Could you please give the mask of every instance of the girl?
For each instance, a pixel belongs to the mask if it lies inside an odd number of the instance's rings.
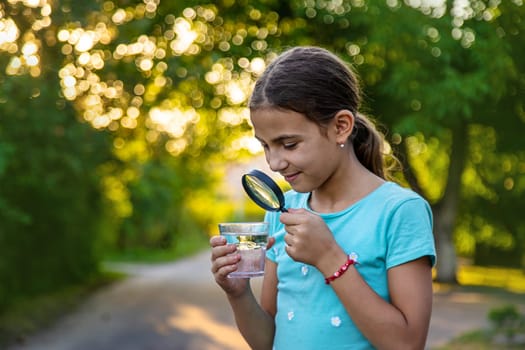
[[[281,174],[293,189],[286,193],[287,213],[268,212],[265,218],[270,224],[270,241],[259,305],[251,290],[248,279],[231,279],[226,276],[236,269],[240,256],[219,236],[211,237],[213,276],[226,294],[241,333],[253,349],[299,350],[312,349],[424,349],[432,307],[432,284],[431,269],[435,261],[431,211],[427,202],[415,193],[387,180],[382,150],[383,140],[371,122],[359,112],[360,94],[356,78],[346,64],[333,54],[323,49],[314,47],[298,47],[286,51],[270,64],[256,83],[250,102],[251,119],[256,137],[263,146],[267,162],[272,170]]]

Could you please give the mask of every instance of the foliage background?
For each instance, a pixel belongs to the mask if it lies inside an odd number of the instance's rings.
[[[297,45],[319,45],[332,50],[351,64],[361,76],[366,102],[362,110],[379,121],[391,148],[405,165],[398,179],[426,197],[433,206],[438,254],[437,280],[453,282],[456,278],[456,255],[472,257],[476,264],[524,266],[525,232],[523,197],[525,189],[525,140],[522,136],[525,122],[525,43],[523,37],[525,10],[522,0],[496,1],[408,1],[320,0],[316,1],[224,0],[214,2],[142,0],[87,1],[9,0],[0,3],[0,281],[0,310],[17,298],[35,295],[93,278],[100,273],[100,262],[107,256],[145,249],[173,252],[192,236],[204,241],[218,220],[259,214],[253,207],[236,209],[221,181],[232,162],[244,162],[261,152],[252,137],[246,104],[252,84],[268,62],[285,48]]]

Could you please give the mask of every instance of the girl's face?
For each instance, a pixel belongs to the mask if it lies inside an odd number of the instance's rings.
[[[315,123],[311,121],[301,114],[293,111],[265,108],[252,111],[251,119],[255,132],[255,136],[261,143],[264,149],[266,160],[272,170],[280,173],[295,191],[304,193],[317,190],[327,183],[340,164],[342,151],[337,143],[335,135],[335,128],[329,125],[327,129],[322,129]]]

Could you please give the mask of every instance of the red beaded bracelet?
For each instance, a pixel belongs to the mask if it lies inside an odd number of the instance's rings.
[[[349,255],[346,262],[332,275],[328,277],[325,278],[325,284],[329,284],[336,279],[343,275],[348,269],[351,265],[357,264],[357,261],[355,260]]]

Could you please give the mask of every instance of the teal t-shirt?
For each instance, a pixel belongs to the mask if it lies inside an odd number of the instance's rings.
[[[347,254],[356,254],[358,263],[356,267],[360,274],[372,289],[385,300],[390,301],[387,280],[387,269],[428,255],[431,265],[435,263],[436,256],[432,231],[432,214],[428,203],[413,191],[403,188],[392,182],[386,182],[362,199],[344,210],[336,213],[320,214],[334,235],[335,239]],[[267,253],[268,258],[277,264],[278,289],[277,302],[277,313],[275,318],[276,330],[274,341],[274,350],[284,350],[297,349],[305,350],[340,349],[373,349],[372,346],[356,327],[330,285],[325,284],[323,275],[313,266],[292,260],[285,251],[284,234],[284,227],[279,221],[279,213],[268,212],[265,219],[270,225],[270,234],[276,238],[276,243]],[[300,193],[291,190],[285,194],[286,208],[308,208],[309,193]]]

